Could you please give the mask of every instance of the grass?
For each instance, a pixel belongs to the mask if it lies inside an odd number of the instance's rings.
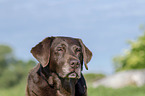
[[[0,96],[25,96],[25,92],[26,80],[23,80],[20,84],[14,87],[5,89],[0,89]]]
[[[103,87],[93,88],[90,86],[88,86],[88,96],[145,96],[145,86],[139,87],[134,86],[130,86],[123,88],[117,89],[107,88]],[[0,89],[0,96],[25,96],[25,89],[26,83],[26,79],[24,79],[20,84],[12,88],[4,89]],[[89,77],[90,80],[88,82],[88,83],[93,80],[90,79],[92,77],[92,78],[95,76],[91,75],[93,76],[87,76]]]
[[[105,77],[105,75],[101,74],[87,73],[89,74],[84,74],[85,80],[86,78],[87,86],[92,86],[92,82],[96,81],[97,80],[101,79]]]
[[[128,87],[117,89],[107,88],[103,87],[93,88],[88,88],[88,96],[145,96],[145,86],[139,87],[132,86],[128,86]]]

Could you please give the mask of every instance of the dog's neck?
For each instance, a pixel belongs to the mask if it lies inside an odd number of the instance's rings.
[[[47,67],[43,68],[40,63],[40,67],[37,73],[39,73],[37,74],[43,78],[41,79],[44,79],[47,83],[49,87],[50,85],[50,87],[55,89],[57,90],[56,95],[57,96],[75,96],[75,86],[78,80],[79,79],[67,78],[61,78],[58,74],[54,72],[50,72],[48,67],[46,66]]]

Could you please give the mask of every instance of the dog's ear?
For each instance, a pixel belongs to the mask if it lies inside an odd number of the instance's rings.
[[[55,37],[49,37],[47,38],[46,38],[41,42],[31,49],[31,52],[36,59],[40,62],[43,67],[46,67],[48,65],[50,56],[50,50],[51,44],[54,38]]]
[[[85,67],[88,71],[88,68],[87,63],[91,60],[92,56],[92,52],[84,45],[81,39],[78,39],[82,48],[83,57],[84,65],[85,63]]]

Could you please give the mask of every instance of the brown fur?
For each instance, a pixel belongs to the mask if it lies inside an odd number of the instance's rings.
[[[87,64],[90,60],[92,56],[92,54],[90,50],[84,45],[80,39],[78,39],[67,37],[49,37],[40,42],[39,44],[32,48],[31,52],[35,58],[39,61],[39,64],[38,64],[29,72],[27,85],[26,90],[26,96],[87,96],[87,89],[86,85],[85,80],[81,72],[82,68],[83,62],[84,61],[86,69],[87,69]]]

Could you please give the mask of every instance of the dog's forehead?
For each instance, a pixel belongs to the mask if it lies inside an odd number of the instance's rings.
[[[80,44],[78,40],[74,38],[66,37],[58,37],[54,39],[52,43],[52,46],[56,46],[60,44],[65,44],[70,46],[75,45],[80,46]]]

